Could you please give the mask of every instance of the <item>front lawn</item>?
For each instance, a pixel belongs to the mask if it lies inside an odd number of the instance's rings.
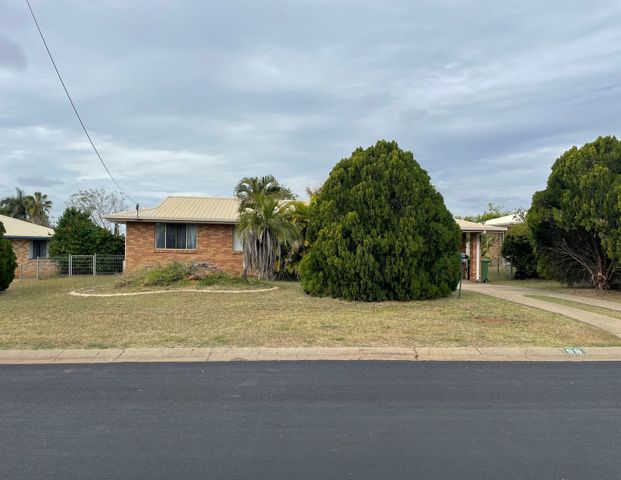
[[[67,294],[74,289],[112,290],[113,278],[70,278],[17,282],[0,295],[0,348],[78,348],[180,346],[406,346],[600,346],[621,345],[621,340],[597,328],[558,315],[464,291],[460,300],[454,295],[446,299],[413,302],[355,303],[326,298],[315,298],[305,295],[297,283],[273,283],[279,287],[276,291],[247,293],[173,292],[164,294],[118,297],[75,297]]]

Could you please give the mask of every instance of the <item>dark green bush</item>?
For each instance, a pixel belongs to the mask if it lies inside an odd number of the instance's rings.
[[[0,291],[6,290],[14,278],[15,272],[17,265],[16,257],[12,247],[12,244],[9,240],[2,238],[5,232],[5,229],[1,221],[0,223]]]
[[[400,150],[396,142],[379,141],[376,145],[366,149],[359,148],[335,166],[312,204],[307,236],[311,246],[310,252],[302,259],[300,270],[303,289],[309,294],[367,301],[426,299],[448,296],[456,287],[459,279],[460,263],[458,251],[460,236],[459,228],[445,205],[442,197],[431,184],[429,176],[415,160],[411,152]]]
[[[515,268],[515,278],[530,278],[537,277],[537,260],[533,250],[528,227],[526,224],[518,224],[510,227],[506,235],[502,248],[502,256],[512,263]]]

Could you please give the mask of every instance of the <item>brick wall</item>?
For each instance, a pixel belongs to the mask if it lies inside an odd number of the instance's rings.
[[[11,239],[13,250],[17,258],[17,267],[15,273],[15,279],[21,279],[19,278],[30,279],[37,278],[37,259],[29,259],[30,249],[30,240],[22,239]],[[39,277],[48,277],[54,275],[57,271],[56,266],[52,263],[43,259],[39,264]]]
[[[489,243],[489,247],[485,256],[485,257],[496,261],[502,258],[501,250],[504,238],[504,232],[488,232],[486,234]]]
[[[125,259],[125,270],[130,271],[142,267],[164,265],[173,261],[188,263],[196,261],[203,261],[212,263],[223,270],[233,274],[241,274],[243,266],[243,252],[233,252],[233,240],[234,226],[222,224],[197,224],[197,248],[193,250],[155,249],[155,223],[144,222],[128,222],[126,230]]]

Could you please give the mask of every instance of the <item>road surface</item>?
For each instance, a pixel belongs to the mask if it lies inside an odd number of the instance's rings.
[[[206,364],[141,364],[0,366],[0,479],[263,479],[461,479],[621,479],[621,363],[557,363],[361,362],[237,362]]]

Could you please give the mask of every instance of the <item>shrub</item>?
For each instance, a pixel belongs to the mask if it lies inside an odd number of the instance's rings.
[[[553,165],[545,190],[535,193],[532,204],[527,217],[541,271],[550,276],[569,285],[584,284],[600,289],[621,288],[621,176],[621,141],[613,137],[600,137],[594,141],[579,148],[573,147],[558,158]]]
[[[1,221],[0,224],[0,291],[6,290],[15,277],[15,270],[17,267],[16,257],[12,247],[12,244],[9,240],[2,238],[5,232],[5,229]]]
[[[502,248],[502,256],[512,263],[516,270],[515,274],[515,278],[531,278],[537,276],[537,262],[531,242],[529,230],[527,224],[518,224],[510,227],[506,235]]]
[[[190,275],[189,266],[180,262],[173,262],[162,267],[151,269],[146,271],[142,280],[142,286],[170,286],[186,279]]]
[[[366,149],[359,148],[348,158],[341,160],[333,169],[311,206],[307,237],[311,245],[310,251],[301,261],[300,270],[303,289],[309,294],[367,301],[428,299],[449,295],[456,287],[459,279],[460,261],[458,250],[460,238],[460,230],[445,205],[442,197],[431,184],[429,176],[415,160],[411,152],[400,150],[396,142],[379,141],[376,145]]]

